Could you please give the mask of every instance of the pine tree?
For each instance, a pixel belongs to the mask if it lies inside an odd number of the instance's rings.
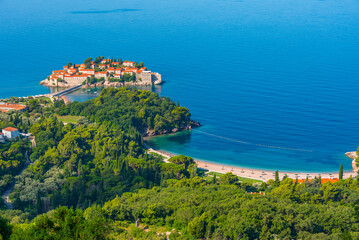
[[[343,164],[341,163],[339,171],[339,178],[340,180],[343,179]]]

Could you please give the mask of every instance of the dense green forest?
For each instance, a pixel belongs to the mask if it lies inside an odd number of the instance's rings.
[[[7,209],[3,204],[0,211],[0,239],[187,239],[359,239],[359,178],[355,177],[337,182],[321,184],[320,178],[300,183],[288,178],[252,183],[240,181],[238,177],[230,173],[219,176],[205,175],[204,171],[197,168],[193,159],[183,155],[172,157],[165,163],[160,155],[146,153],[142,136],[150,130],[159,134],[170,132],[174,129],[185,129],[193,123],[188,110],[168,98],[160,97],[152,92],[126,88],[105,88],[99,97],[82,103],[76,102],[66,105],[61,101],[54,102],[32,99],[25,100],[33,105],[26,113],[4,113],[0,115],[1,127],[12,126],[31,133],[36,140],[36,146],[31,148],[27,139],[1,145],[1,169],[0,192],[16,179],[16,184],[11,195],[13,210]],[[82,120],[75,124],[63,122],[61,116],[83,116]],[[18,172],[24,165],[24,154],[28,151],[32,164],[18,176]]]

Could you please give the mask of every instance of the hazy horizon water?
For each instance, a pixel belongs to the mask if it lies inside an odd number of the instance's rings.
[[[191,110],[192,118],[204,124],[201,130],[153,138],[150,143],[168,152],[186,155],[219,163],[263,169],[295,170],[318,172],[337,171],[341,162],[346,170],[351,170],[351,162],[343,153],[355,150],[359,144],[359,114],[356,110],[359,106],[359,3],[351,0],[312,1],[306,0],[300,2],[279,0],[269,1],[186,0],[182,1],[105,1],[50,1],[40,0],[36,3],[2,0],[0,20],[0,67],[0,98],[47,93],[51,90],[38,84],[54,70],[59,69],[68,62],[81,63],[88,57],[104,56],[144,62],[150,70],[161,73],[166,82],[163,86],[144,87],[176,101]],[[85,101],[98,95],[100,90],[89,91],[81,89],[68,95],[71,100]],[[309,150],[300,151],[290,149]]]

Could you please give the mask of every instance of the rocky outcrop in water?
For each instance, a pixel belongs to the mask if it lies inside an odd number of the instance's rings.
[[[357,156],[358,158],[356,151],[352,151],[354,152],[348,152],[344,154],[349,158],[352,159],[352,164],[353,172],[356,173],[359,171],[359,167],[356,162]]]

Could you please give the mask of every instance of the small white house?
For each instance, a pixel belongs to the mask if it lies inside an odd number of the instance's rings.
[[[2,133],[0,133],[0,143],[4,143],[5,141],[4,134]]]
[[[3,129],[2,128],[2,132],[5,138],[5,139],[9,140],[13,140],[21,138],[20,137],[20,133],[19,133],[18,129],[12,127],[8,127]]]

